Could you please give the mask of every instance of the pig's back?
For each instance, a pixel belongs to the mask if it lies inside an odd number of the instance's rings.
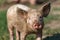
[[[12,18],[17,16],[17,10],[18,8],[26,11],[30,8],[26,6],[21,4],[17,4],[12,6],[7,10],[7,16],[12,17]]]
[[[25,10],[26,10],[27,7],[25,5],[19,4],[18,4],[11,6],[7,11],[7,16],[8,20],[10,17],[12,21],[13,18],[15,20],[17,16],[18,12],[17,14],[17,8],[19,8]]]

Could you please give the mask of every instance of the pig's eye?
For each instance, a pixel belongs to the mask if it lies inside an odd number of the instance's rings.
[[[39,19],[41,22],[43,18],[40,16]]]
[[[42,18],[42,16],[39,17]]]

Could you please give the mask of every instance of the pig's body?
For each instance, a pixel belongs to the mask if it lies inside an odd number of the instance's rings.
[[[43,16],[40,14],[41,12],[39,13],[39,11],[36,10],[36,9],[33,9],[33,10],[26,6],[25,5],[17,4],[12,6],[13,6],[8,9],[8,11],[7,11],[7,22],[8,22],[8,28],[10,33],[10,40],[14,40],[14,38],[13,37],[15,36],[13,35],[14,33],[13,33],[14,27],[16,29],[16,40],[25,40],[26,35],[29,33],[35,33],[37,36],[36,40],[42,40],[41,36],[42,37],[42,28],[43,28],[43,17],[40,18],[40,16]],[[40,18],[40,19],[39,18]]]
[[[10,24],[12,29],[13,27],[17,29],[17,30],[21,32],[26,31],[24,32],[29,32],[32,31],[30,32],[36,31],[32,28],[28,28],[31,26],[28,26],[27,22],[25,20],[27,19],[21,18],[22,17],[17,14],[18,13],[17,10],[19,7],[25,10],[28,10],[28,7],[24,7],[23,5],[16,4],[18,5],[15,5],[9,8],[8,12],[7,13],[7,17],[8,21],[7,19],[9,26]]]

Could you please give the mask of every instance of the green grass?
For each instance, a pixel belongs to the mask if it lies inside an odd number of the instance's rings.
[[[6,11],[0,11],[0,40],[8,40],[8,34],[9,36],[7,26],[6,15]]]
[[[7,25],[6,15],[6,11],[4,10],[2,11],[0,11],[0,40],[9,40],[9,35]],[[47,31],[44,33],[43,31],[43,35],[53,35],[53,37],[55,33],[56,34],[60,33],[60,28],[58,29],[52,29],[49,27],[44,27],[44,31]],[[54,15],[50,14],[50,16],[49,14],[47,18],[44,18],[44,23],[46,24],[53,20],[60,20],[59,17],[60,19],[60,15]],[[35,40],[36,36],[33,34],[29,35],[28,35],[26,39],[27,40]],[[46,39],[43,40],[48,40],[48,38]],[[49,38],[49,39],[50,39],[51,38]],[[53,40],[54,40],[54,39],[53,38]]]
[[[43,35],[51,35],[55,34],[60,33],[60,28],[54,29],[49,28],[51,27],[44,27],[43,31]],[[47,32],[44,32],[45,31]]]
[[[49,15],[45,18],[44,19],[44,23],[46,24],[52,21],[53,20],[60,20],[60,15],[55,15],[51,14]]]
[[[54,11],[60,11],[60,8],[53,8]]]
[[[49,28],[51,27],[44,27],[43,31],[43,35],[51,35],[56,33],[60,33],[60,28],[54,29]],[[51,15],[48,15],[48,17],[44,18],[44,24],[47,24],[54,20],[59,21],[60,19],[60,15],[56,14],[58,15],[49,14]],[[44,32],[45,31],[47,32]]]

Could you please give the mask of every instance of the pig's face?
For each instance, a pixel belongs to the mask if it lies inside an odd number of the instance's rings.
[[[50,10],[50,3],[47,3],[45,4],[41,7],[38,9],[36,9],[26,8],[26,10],[21,9],[19,10],[20,16],[21,18],[22,16],[24,20],[25,19],[27,24],[29,24],[27,25],[31,27],[29,28],[36,29],[42,29],[43,25],[43,17],[45,17],[49,14]]]
[[[28,23],[30,27],[31,25],[31,28],[36,29],[42,29],[44,24],[43,19],[43,17],[45,17],[49,14],[50,8],[50,3],[48,3],[46,4],[39,9],[31,9],[28,13],[27,23]]]
[[[27,23],[30,25],[28,26],[32,26],[30,27],[36,29],[41,29],[43,24],[43,17],[41,13],[43,13],[35,9],[33,9],[29,11],[28,14]]]

